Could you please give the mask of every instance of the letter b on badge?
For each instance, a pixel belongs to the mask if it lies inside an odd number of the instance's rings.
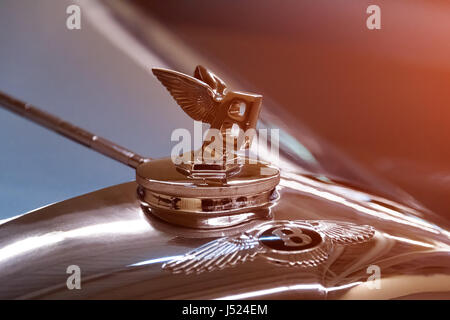
[[[300,228],[294,228],[291,230],[281,227],[276,229],[271,233],[277,236],[283,241],[285,246],[292,247],[298,247],[308,245],[312,242],[312,239],[308,235],[304,234]],[[295,238],[298,241],[294,241]]]

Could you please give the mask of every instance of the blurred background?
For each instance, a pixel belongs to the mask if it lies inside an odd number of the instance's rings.
[[[237,1],[139,1],[133,1],[156,17],[187,44],[256,86],[265,95],[275,100],[297,120],[306,124],[313,132],[341,150],[371,171],[405,190],[435,212],[450,218],[450,40],[450,3],[446,1],[409,0],[387,1],[344,0],[340,1],[284,1],[280,2],[251,0]],[[381,30],[368,30],[366,26],[366,9],[373,3],[381,8]]]
[[[101,4],[114,9],[117,17],[131,28],[137,38],[149,30],[133,27],[126,14],[117,14],[129,6],[150,20],[154,19],[174,36],[176,40],[259,93],[288,115],[289,126],[307,127],[319,141],[325,141],[372,175],[402,189],[426,207],[450,220],[450,129],[448,125],[450,113],[450,2],[442,0],[428,1],[422,0],[372,1],[356,0],[288,1],[243,1],[180,1],[110,0]],[[65,28],[65,8],[74,1],[41,0],[0,0],[0,89],[141,153],[159,157],[169,154],[171,146],[167,139],[174,128],[191,126],[189,119],[174,106],[146,69],[136,63],[84,19],[82,30],[70,31]],[[0,109],[0,218],[12,216],[52,202],[61,200],[135,178],[132,170]],[[381,30],[367,30],[367,8],[371,3],[381,7]],[[170,66],[172,61],[150,45],[148,51],[153,65]],[[154,110],[163,105],[165,112],[158,112],[156,122]],[[112,36],[119,31],[110,28]]]

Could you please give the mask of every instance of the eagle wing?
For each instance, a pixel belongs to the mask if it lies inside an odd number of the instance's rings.
[[[254,259],[256,255],[264,250],[255,237],[246,233],[230,238],[226,237],[217,239],[191,251],[181,257],[170,261],[165,264],[161,267],[174,273],[200,273],[204,271],[211,271],[221,269]]]
[[[316,231],[324,233],[333,243],[342,244],[353,244],[366,242],[373,238],[375,231],[373,227],[366,225],[358,225],[351,223],[347,222],[335,221],[328,221],[319,220],[315,221],[308,221],[313,226]]]
[[[152,68],[153,73],[158,79],[167,89],[172,96],[186,113],[195,120],[211,124],[215,118],[214,116],[217,110],[219,103],[215,101],[216,94],[211,87],[202,81],[178,72],[170,70],[157,68]]]

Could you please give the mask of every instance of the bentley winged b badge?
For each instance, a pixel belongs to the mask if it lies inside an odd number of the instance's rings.
[[[206,244],[164,264],[162,268],[175,273],[201,273],[205,271],[212,271],[234,266],[238,264],[253,260],[258,257],[264,258],[268,261],[282,266],[315,267],[326,261],[334,245],[347,245],[361,243],[368,241],[374,236],[375,231],[371,226],[335,221],[307,220],[286,221],[285,220],[265,222],[246,232],[236,236],[220,238]]]

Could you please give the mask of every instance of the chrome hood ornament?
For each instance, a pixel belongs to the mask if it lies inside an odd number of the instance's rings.
[[[205,229],[232,226],[252,219],[269,217],[271,204],[278,196],[276,189],[280,179],[279,170],[267,163],[240,155],[240,151],[248,149],[251,144],[261,106],[262,96],[254,94],[230,91],[224,81],[202,66],[197,66],[193,77],[175,71],[155,68],[153,72],[182,108],[192,119],[210,124],[207,136],[200,150],[190,151],[178,156],[144,163],[138,166],[136,172],[136,180],[139,184],[138,195],[142,205],[146,211],[168,222],[188,227]],[[238,134],[233,134],[231,129],[237,126]]]
[[[183,256],[172,260],[163,265],[163,269],[176,273],[201,273],[207,271],[212,271],[234,266],[240,263],[253,260],[257,257],[263,258],[269,262],[283,266],[310,267],[315,267],[326,261],[331,251],[335,245],[348,245],[366,242],[373,238],[375,231],[371,226],[335,221],[307,220],[285,221],[281,220],[263,223],[248,231],[236,236],[217,239],[189,252]]]
[[[194,120],[209,124],[211,125],[201,149],[190,152],[175,160],[178,170],[193,178],[226,179],[237,172],[242,165],[242,160],[235,154],[239,151],[250,147],[261,107],[262,95],[230,91],[224,81],[210,71],[201,66],[197,66],[193,77],[171,70],[155,68],[151,70],[166,88],[182,109]],[[235,126],[239,134],[233,136],[231,130]]]

